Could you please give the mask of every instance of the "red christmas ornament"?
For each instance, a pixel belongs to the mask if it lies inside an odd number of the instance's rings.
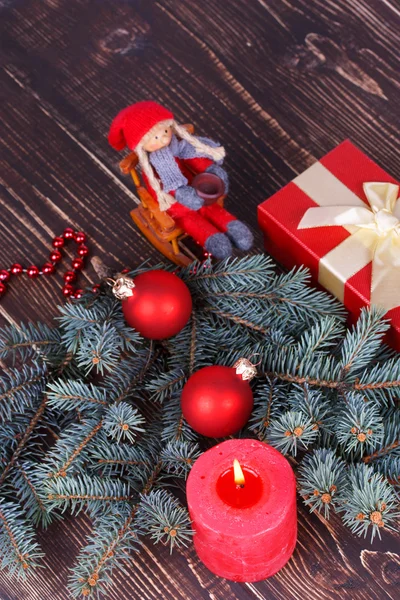
[[[6,291],[6,285],[4,283],[0,282],[0,296],[4,294]]]
[[[133,280],[125,276],[119,277],[114,284],[113,291],[116,297],[122,300],[122,307],[126,322],[140,333],[144,338],[159,340],[171,337],[180,332],[189,320],[192,309],[192,300],[189,290],[184,282],[177,276],[169,272],[161,270],[153,270],[140,274]]]
[[[245,358],[240,358],[232,368],[224,366],[212,366],[203,368],[192,375],[184,386],[181,397],[181,405],[183,416],[191,427],[197,432],[205,436],[218,438],[232,435],[238,431],[247,423],[253,408],[253,395],[249,382],[256,374],[256,367]]]
[[[2,270],[0,270],[0,282],[6,283],[10,278],[10,272],[4,269]]]

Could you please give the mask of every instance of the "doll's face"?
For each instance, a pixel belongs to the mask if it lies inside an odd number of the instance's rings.
[[[165,147],[169,145],[171,141],[172,135],[172,126],[167,123],[160,122],[152,128],[145,140],[143,144],[143,149],[147,152],[153,152]]]

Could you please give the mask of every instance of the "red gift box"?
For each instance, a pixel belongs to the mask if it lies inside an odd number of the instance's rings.
[[[396,201],[398,194],[398,182],[364,154],[350,142],[346,140],[258,207],[258,220],[265,237],[265,249],[287,268],[304,265],[309,268],[313,281],[321,285],[339,298],[349,311],[353,322],[357,319],[362,307],[371,305],[371,287],[373,304],[389,309],[385,316],[391,320],[391,327],[386,340],[400,352],[400,199]],[[376,190],[392,197],[384,205],[378,197],[376,207],[373,202]],[[395,265],[390,271],[380,272],[383,256],[389,256],[389,263]],[[362,226],[354,215],[359,213],[363,215]],[[332,223],[332,211],[336,215]],[[391,205],[393,212],[386,209]],[[331,219],[325,218],[329,212]]]

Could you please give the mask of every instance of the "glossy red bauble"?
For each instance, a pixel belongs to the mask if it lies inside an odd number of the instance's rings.
[[[63,237],[55,237],[52,242],[53,247],[58,248],[60,248],[64,246],[65,241]]]
[[[51,263],[48,262],[43,265],[42,270],[43,274],[48,276],[49,275],[53,274],[55,271],[55,265]]]
[[[12,275],[21,275],[23,272],[23,268],[21,264],[17,263],[13,264],[10,269]]]
[[[62,259],[62,255],[60,251],[56,250],[55,250],[49,255],[50,261],[51,261],[55,263],[60,261]]]
[[[73,295],[74,298],[79,299],[81,298],[84,292],[83,293],[83,289],[77,289]]]
[[[76,274],[72,271],[66,271],[63,276],[64,281],[68,283],[71,283],[75,281],[76,279]]]
[[[8,270],[2,269],[4,270],[0,270],[0,282],[6,283],[10,278],[10,273]]]
[[[95,284],[92,288],[92,292],[95,293],[99,293],[100,291],[100,286],[99,284]]]
[[[0,296],[4,294],[6,291],[6,285],[2,282],[0,282]]]
[[[81,244],[78,248],[77,252],[80,257],[84,257],[88,254],[89,250],[88,247],[83,244]]]
[[[84,263],[83,259],[79,258],[75,258],[72,262],[71,264],[73,269],[78,271],[80,270],[84,267]]]
[[[29,278],[35,278],[39,276],[39,270],[37,266],[31,265],[33,266],[28,267],[27,270],[27,274]]]
[[[66,228],[63,233],[63,237],[66,239],[70,239],[74,238],[74,233],[75,233],[73,229],[71,228]]]
[[[248,381],[242,380],[242,376],[237,374],[234,368],[223,366],[209,366],[201,369],[192,375],[184,386],[181,397],[181,406],[184,418],[195,431],[205,436],[218,438],[232,435],[241,429],[248,422],[254,403],[252,391]]]
[[[192,299],[188,287],[180,278],[169,272],[161,270],[153,270],[138,275],[134,280],[133,295],[122,302],[123,313],[128,324],[138,331],[144,338],[159,340],[169,338],[179,333],[187,323],[190,317],[192,309]]]

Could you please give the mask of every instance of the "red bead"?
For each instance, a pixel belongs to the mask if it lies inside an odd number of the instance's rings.
[[[68,283],[72,283],[76,278],[76,274],[72,271],[66,271],[63,276],[64,281]]]
[[[138,275],[134,280],[133,294],[121,303],[126,322],[144,337],[150,339],[166,339],[179,333],[187,323],[191,315],[192,307],[192,299],[188,288],[184,282],[178,277],[169,272],[161,270],[152,270]]]
[[[192,375],[184,386],[181,397],[181,406],[184,418],[195,431],[205,436],[214,437],[225,437],[234,434],[242,428],[249,419],[253,406],[253,396],[251,388],[248,382],[237,375],[234,368],[223,366],[210,366],[201,369]]]
[[[29,278],[35,278],[39,276],[39,270],[37,266],[31,265],[33,266],[28,267],[27,270],[27,274]]]
[[[63,295],[67,297],[71,296],[74,292],[75,291],[73,286],[69,284],[66,284],[62,289],[62,291]]]
[[[74,294],[74,298],[79,299],[81,298],[83,294],[83,290],[81,289],[77,289]]]
[[[78,271],[82,269],[84,265],[84,261],[80,258],[75,258],[72,262],[72,267],[73,269]]]
[[[94,293],[98,293],[100,290],[100,285],[98,284],[94,285],[92,288],[92,292]]]
[[[66,228],[63,233],[63,237],[66,239],[73,239],[74,237],[74,230],[71,228]]]
[[[23,268],[21,264],[16,263],[12,265],[10,270],[13,275],[21,275],[23,272]]]
[[[87,238],[85,233],[81,232],[76,232],[74,235],[74,239],[77,243],[81,244],[85,243]]]
[[[83,244],[81,244],[78,248],[77,252],[80,257],[84,257],[88,254],[89,250],[88,247]]]
[[[44,264],[42,268],[42,271],[44,275],[50,275],[54,273],[55,271],[55,265],[51,263],[48,262]]]
[[[126,268],[122,270],[121,273],[122,274],[126,274],[130,271],[128,270],[130,269]]]
[[[62,255],[60,251],[56,250],[52,252],[49,257],[51,261],[55,263],[60,261],[62,259]]]
[[[2,282],[0,282],[0,296],[4,294],[6,291],[6,285]]]
[[[7,270],[0,270],[0,282],[4,282],[5,284],[10,278],[10,272]]]
[[[53,247],[58,248],[60,248],[64,246],[65,241],[63,237],[55,237],[52,242]]]

